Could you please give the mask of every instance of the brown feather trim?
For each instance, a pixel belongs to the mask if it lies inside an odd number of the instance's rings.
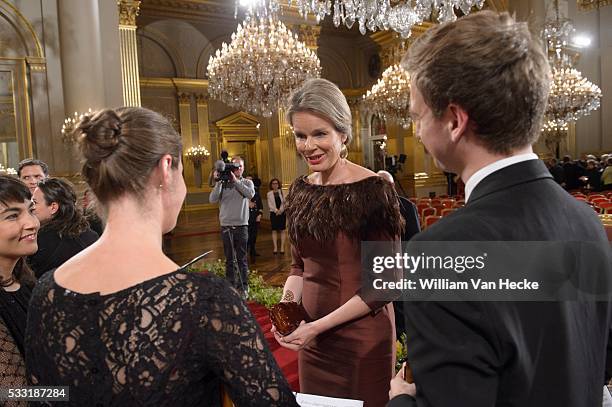
[[[353,183],[321,186],[309,183],[305,176],[295,180],[291,186],[285,202],[289,237],[293,245],[302,239],[309,237],[318,242],[333,241],[339,232],[344,232],[347,236],[367,240],[367,236],[373,233],[383,235],[387,234],[391,238],[401,235],[404,225],[400,212],[397,194],[392,184],[378,176],[372,176]]]

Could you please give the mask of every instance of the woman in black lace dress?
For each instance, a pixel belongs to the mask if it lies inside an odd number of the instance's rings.
[[[12,177],[0,176],[0,388],[23,386],[27,383],[25,374],[24,355],[24,338],[26,327],[28,304],[30,300],[35,279],[25,262],[25,256],[35,253],[37,249],[37,233],[40,225],[33,213],[33,205],[31,201],[31,193],[25,184]],[[24,405],[14,402],[7,402],[1,405],[13,406]]]
[[[294,396],[268,349],[261,331],[237,293],[224,281],[213,276],[189,273],[167,258],[162,251],[162,235],[174,228],[186,191],[182,173],[180,137],[161,115],[143,108],[121,108],[114,110],[104,110],[83,118],[78,127],[80,148],[84,158],[83,175],[107,216],[106,229],[99,240],[56,270],[43,276],[33,293],[26,337],[27,375],[33,385],[70,385],[70,405],[136,406],[197,406],[218,404],[218,389],[223,382],[236,406],[297,406]]]

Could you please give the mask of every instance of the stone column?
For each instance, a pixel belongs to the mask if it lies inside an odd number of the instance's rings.
[[[210,136],[209,123],[209,109],[208,104],[209,98],[208,94],[197,94],[196,97],[196,102],[198,125],[198,136],[199,144],[206,147],[211,152]]]
[[[285,120],[285,112],[282,108],[278,110],[278,124],[279,132],[281,171],[280,177],[283,188],[288,188],[293,181],[297,178],[297,166],[295,140],[291,129],[289,125]]]
[[[191,114],[191,94],[187,93],[178,93],[179,111],[179,118],[180,128],[183,146],[183,150],[186,151],[193,146],[192,137]],[[195,186],[195,172],[193,163],[189,161],[183,162],[184,168],[184,176],[187,188]]]
[[[102,68],[102,47],[100,35],[100,22],[98,4],[98,0],[58,0],[59,27],[65,115],[71,115],[75,112],[86,112],[88,108],[97,109],[105,106],[104,78]]]
[[[140,0],[120,0],[117,2],[119,9],[119,17],[120,47],[123,94],[123,102],[125,106],[141,106],[138,66],[137,44],[136,37],[136,18],[139,12]]]

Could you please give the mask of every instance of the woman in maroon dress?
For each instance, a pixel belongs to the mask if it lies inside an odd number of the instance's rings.
[[[351,139],[351,113],[345,98],[336,85],[324,79],[314,79],[308,81],[291,96],[287,117],[294,131],[297,150],[303,156],[312,172],[310,176],[298,178],[291,187],[286,199],[286,212],[293,259],[291,272],[285,284],[282,301],[301,302],[311,322],[303,323],[295,332],[283,337],[273,328],[276,338],[282,346],[299,351],[300,392],[319,395],[364,400],[366,407],[384,406],[388,400],[389,381],[393,375],[395,327],[392,305],[372,299],[362,290],[360,241],[393,240],[401,234],[402,224],[398,203],[393,186],[372,172],[347,160],[347,146]]]

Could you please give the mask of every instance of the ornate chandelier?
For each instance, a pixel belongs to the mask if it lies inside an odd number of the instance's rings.
[[[567,136],[568,128],[567,123],[559,124],[551,121],[543,124],[541,132],[542,137],[546,146],[551,152],[556,153],[560,142]]]
[[[546,119],[550,125],[561,127],[569,122],[578,120],[581,116],[586,116],[600,107],[601,89],[583,77],[581,73],[573,67],[573,62],[567,51],[570,35],[575,31],[569,19],[560,19],[558,4],[555,0],[556,20],[547,22],[544,28],[543,35],[546,42],[553,79],[551,83],[551,87],[546,114]]]
[[[207,69],[209,80],[209,92],[212,97],[220,100],[230,106],[258,115],[271,117],[275,109],[286,100],[290,93],[301,85],[306,79],[318,77],[321,71],[320,62],[316,54],[303,43],[276,18],[273,13],[264,15],[257,13],[250,13],[242,25],[238,25],[237,31],[231,35],[232,42],[228,45],[223,42],[221,50],[217,50],[215,56],[210,58]]]
[[[306,18],[308,14],[314,14],[318,22],[333,12],[333,23],[337,27],[342,23],[349,29],[357,22],[361,33],[366,34],[367,30],[373,31],[391,29],[401,34],[404,39],[409,37],[412,26],[421,23],[433,15],[437,16],[438,22],[456,21],[455,9],[459,9],[465,15],[469,14],[472,7],[482,8],[484,0],[334,0],[332,5],[332,0],[288,0],[289,5],[295,4],[301,16]]]
[[[369,112],[377,115],[386,121],[392,121],[397,123],[404,128],[408,128],[411,122],[409,114],[410,80],[408,73],[398,64],[394,64],[389,67],[383,72],[382,76],[363,97],[364,109]]]

